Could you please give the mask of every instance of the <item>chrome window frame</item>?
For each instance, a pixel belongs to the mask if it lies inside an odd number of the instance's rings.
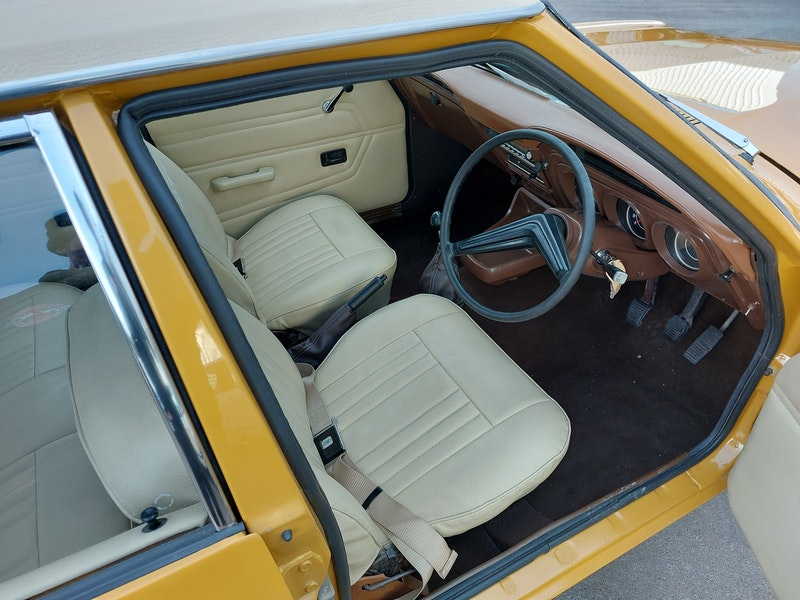
[[[0,148],[11,144],[34,142],[41,154],[67,212],[119,324],[153,395],[159,411],[193,482],[214,528],[220,531],[237,523],[236,517],[209,459],[210,455],[191,419],[164,357],[159,348],[155,332],[151,328],[130,282],[126,271],[103,221],[64,134],[53,111],[25,115],[0,122]]]

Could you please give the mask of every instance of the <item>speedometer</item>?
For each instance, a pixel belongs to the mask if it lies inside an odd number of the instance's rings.
[[[697,252],[694,246],[687,235],[670,226],[666,228],[665,237],[668,251],[674,260],[683,267],[691,271],[699,271],[699,260]]]

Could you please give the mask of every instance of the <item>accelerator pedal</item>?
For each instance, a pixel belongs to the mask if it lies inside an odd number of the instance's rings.
[[[704,291],[699,288],[695,287],[689,300],[681,313],[672,316],[668,321],[665,327],[664,332],[665,336],[672,341],[676,342],[683,338],[692,326],[694,318],[699,311],[707,295]]]
[[[654,277],[646,281],[645,290],[641,298],[634,298],[631,302],[627,310],[626,317],[627,322],[636,328],[640,327],[646,316],[654,306],[655,299],[658,281],[658,277]]]
[[[720,328],[713,326],[709,326],[691,345],[684,353],[684,357],[691,363],[695,365],[711,351],[719,342],[723,337],[724,333],[738,315],[740,311],[734,310]]]

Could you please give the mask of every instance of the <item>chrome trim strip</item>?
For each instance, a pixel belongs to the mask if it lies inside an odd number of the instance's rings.
[[[236,520],[218,479],[206,458],[206,454],[197,432],[188,416],[181,398],[139,304],[121,263],[59,125],[52,111],[23,116],[16,121],[26,124],[27,137],[32,137],[37,143],[67,210],[111,306],[146,380],[154,394],[159,410],[175,443],[215,528],[219,530],[235,524]],[[167,419],[166,414],[177,415],[178,419]],[[19,131],[19,127],[8,126],[11,131]]]
[[[664,28],[668,26],[666,22],[655,20],[626,20],[593,21],[574,23],[574,27],[584,34],[590,33],[618,31],[628,31],[641,29]]]
[[[0,121],[0,141],[18,141],[27,140],[31,138],[31,133],[24,119],[20,118]]]
[[[721,123],[706,115],[700,111],[689,106],[664,93],[658,93],[659,96],[685,113],[696,119],[733,144],[744,151],[747,155],[745,158],[752,163],[754,158],[758,155],[759,149],[743,134]]]
[[[386,38],[432,32],[447,29],[512,21],[539,15],[545,10],[545,5],[538,0],[522,7],[483,11],[452,16],[442,17],[316,34],[201,50],[58,73],[0,84],[0,101],[56,91],[70,88],[154,75],[175,71],[306,50],[313,50]]]

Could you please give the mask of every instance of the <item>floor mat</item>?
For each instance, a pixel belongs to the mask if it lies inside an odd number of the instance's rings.
[[[643,284],[629,283],[613,301],[608,296],[608,286],[604,280],[582,277],[568,296],[547,315],[525,323],[508,325],[475,316],[478,322],[535,381],[560,403],[572,421],[572,438],[567,455],[553,475],[526,499],[540,513],[556,520],[633,481],[693,448],[711,432],[758,344],[761,333],[752,329],[742,317],[735,321],[720,344],[696,366],[682,356],[694,339],[709,325],[720,325],[731,310],[712,298],[707,299],[690,331],[677,344],[664,337],[663,330],[668,318],[680,311],[692,292],[692,286],[671,274],[661,278],[656,307],[638,330],[624,320],[629,302],[642,291]],[[537,282],[553,277],[543,268],[501,291],[502,285],[492,291],[496,295],[526,296],[525,287],[537,288]]]

